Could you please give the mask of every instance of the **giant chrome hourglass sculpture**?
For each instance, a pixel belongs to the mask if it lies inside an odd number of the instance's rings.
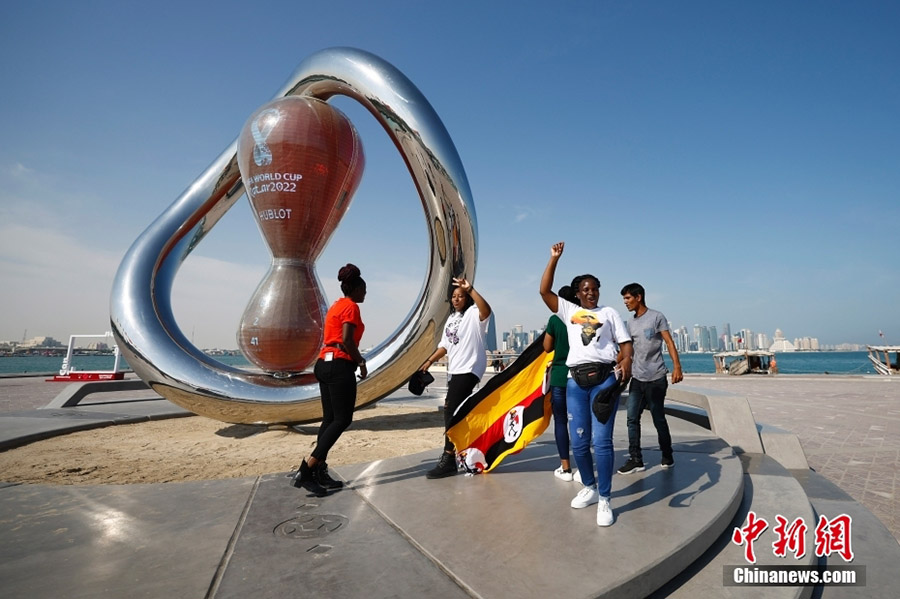
[[[231,423],[289,423],[313,421],[322,417],[318,386],[313,376],[300,365],[309,357],[315,332],[282,336],[274,322],[297,317],[289,311],[300,302],[312,321],[322,302],[312,269],[296,276],[313,262],[321,240],[298,242],[310,245],[302,250],[266,238],[272,249],[273,267],[248,306],[237,335],[259,370],[246,370],[222,364],[195,347],[178,325],[171,306],[172,285],[179,267],[228,209],[247,192],[263,231],[304,209],[288,203],[260,204],[274,198],[253,185],[272,183],[277,174],[293,173],[309,184],[318,169],[345,168],[313,161],[300,167],[278,167],[240,179],[238,145],[236,140],[139,236],[123,258],[113,283],[110,302],[111,327],[122,354],[137,375],[159,394],[192,412]],[[400,387],[436,346],[442,324],[451,310],[448,299],[454,275],[474,280],[477,248],[477,226],[473,200],[460,158],[442,122],[420,91],[399,70],[375,55],[353,48],[330,48],[308,56],[274,97],[274,104],[295,97],[310,106],[328,105],[332,96],[344,96],[358,102],[380,123],[405,161],[415,187],[408,201],[420,201],[429,238],[425,283],[404,321],[393,333],[366,353],[369,376],[358,385],[357,407],[376,401]],[[275,165],[277,131],[260,119],[248,155],[265,163],[268,149]],[[287,286],[279,285],[281,265],[291,261],[306,262]],[[349,181],[331,182],[349,193],[323,212],[330,219],[338,216],[353,187]],[[321,136],[320,141],[348,139],[346,133]],[[358,168],[347,167],[346,178],[358,177]],[[270,350],[273,343],[287,349]],[[289,295],[303,300],[284,300]],[[359,254],[366,248],[351,248]]]
[[[239,348],[254,365],[281,378],[303,371],[314,361],[321,346],[325,307],[324,299],[315,270],[315,263],[348,207],[362,175],[364,164],[362,145],[355,128],[342,112],[319,99],[290,96],[267,103],[251,116],[238,139],[237,156],[244,187],[260,230],[272,254],[272,264],[266,276],[253,295],[242,317],[238,337]]]

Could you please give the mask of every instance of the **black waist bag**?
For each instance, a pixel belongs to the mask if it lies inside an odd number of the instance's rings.
[[[614,367],[613,363],[594,362],[590,363],[579,364],[570,368],[570,372],[574,381],[582,388],[590,388],[601,383],[607,378]]]

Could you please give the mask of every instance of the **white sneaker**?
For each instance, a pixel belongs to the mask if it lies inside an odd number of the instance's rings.
[[[585,486],[576,496],[571,502],[571,507],[577,509],[584,508],[596,503],[599,501],[600,497],[595,486]]]
[[[581,475],[580,471],[574,469],[573,474],[573,481],[579,484],[583,484]]]
[[[572,470],[566,471],[560,465],[554,472],[555,477],[562,480],[566,482],[572,482],[573,478]]]
[[[604,527],[612,525],[614,521],[613,515],[608,498],[604,497],[600,497],[598,502],[597,519],[597,525]]]

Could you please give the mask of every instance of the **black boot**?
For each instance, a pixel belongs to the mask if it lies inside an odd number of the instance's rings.
[[[312,468],[313,478],[318,484],[327,489],[338,489],[344,486],[344,482],[333,479],[328,473],[328,469],[327,464],[324,462],[319,462]]]
[[[458,471],[456,461],[455,453],[444,452],[441,457],[437,465],[426,473],[426,478],[431,479],[436,479],[456,475]]]
[[[315,479],[313,471],[304,459],[291,481],[292,486],[299,488],[303,488],[318,497],[325,497],[329,491],[321,485]]]

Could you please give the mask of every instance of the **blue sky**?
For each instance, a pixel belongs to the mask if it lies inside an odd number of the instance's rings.
[[[275,93],[305,56],[329,46],[354,46],[378,55],[405,73],[427,97],[451,134],[466,169],[478,214],[480,249],[475,285],[495,308],[498,330],[542,328],[548,314],[536,291],[552,242],[567,241],[556,286],[585,271],[599,276],[603,301],[623,311],[618,289],[635,280],[647,287],[649,305],[664,312],[674,326],[712,325],[819,338],[822,344],[900,342],[900,268],[897,261],[900,183],[900,4],[887,2],[368,2],[227,2],[41,2],[8,4],[0,13],[0,340],[103,332],[108,329],[109,288],[119,262],[134,239],[235,139],[248,116]],[[401,158],[371,117],[350,99],[336,102],[358,126],[368,165],[350,210],[317,265],[328,297],[337,298],[336,271],[346,261],[357,263],[369,284],[364,345],[375,344],[398,326],[420,292],[426,264],[427,240],[421,206]],[[236,204],[186,261],[176,280],[173,302],[182,330],[200,347],[234,347],[239,318],[270,262],[245,198]]]

